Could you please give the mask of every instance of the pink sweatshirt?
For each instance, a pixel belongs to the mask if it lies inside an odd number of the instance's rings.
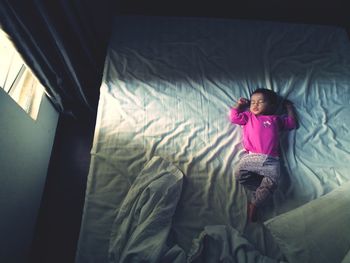
[[[265,154],[270,156],[279,157],[279,135],[281,130],[285,130],[294,129],[296,125],[294,118],[286,116],[270,115],[263,115],[257,116],[249,111],[242,111],[235,108],[232,108],[230,112],[230,118],[231,122],[236,124],[243,125],[243,143],[244,147],[248,152]]]

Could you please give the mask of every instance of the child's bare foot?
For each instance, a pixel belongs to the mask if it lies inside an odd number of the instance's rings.
[[[248,222],[252,223],[257,221],[257,215],[256,208],[255,204],[251,203],[248,203],[247,211],[248,221]]]

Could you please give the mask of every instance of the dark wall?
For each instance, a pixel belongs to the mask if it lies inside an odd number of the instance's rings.
[[[33,120],[25,111],[20,108],[14,100],[0,88],[0,198],[0,262],[13,263],[27,262],[30,246],[34,235],[35,225],[38,215],[43,191],[48,169],[50,157],[57,125],[58,114],[51,104],[46,96],[43,96],[37,120]]]
[[[350,27],[350,21],[349,17],[350,9],[345,6],[345,1],[335,0],[322,0],[316,1],[310,0],[306,1],[278,0],[266,0],[262,1],[254,0],[237,1],[233,0],[229,1],[219,0],[213,1],[186,0],[170,1],[150,0],[146,1],[136,0],[120,0],[115,9],[117,14],[149,15],[164,16],[190,16],[245,19],[251,19],[300,23],[336,25]]]

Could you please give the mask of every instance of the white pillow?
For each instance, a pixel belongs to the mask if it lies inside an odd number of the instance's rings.
[[[350,248],[350,181],[331,192],[300,207],[271,219],[264,223],[280,246],[281,249],[290,263],[301,263],[306,262],[311,263],[315,262],[320,263],[340,263],[346,256]]]
[[[343,259],[341,263],[350,263],[350,250],[349,250],[345,257]]]

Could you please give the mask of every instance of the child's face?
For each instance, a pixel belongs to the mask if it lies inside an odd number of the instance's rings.
[[[263,94],[259,93],[256,93],[251,96],[250,105],[250,111],[255,115],[263,115],[268,113],[270,109],[270,106],[268,100],[266,100]]]

